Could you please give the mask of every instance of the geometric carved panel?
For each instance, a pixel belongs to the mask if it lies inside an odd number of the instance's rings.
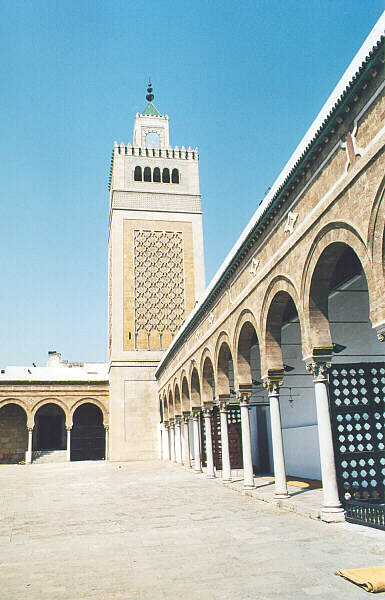
[[[185,316],[185,291],[183,254],[183,233],[179,231],[158,231],[141,229],[134,231],[134,281],[135,339],[138,340],[138,335],[145,334],[149,341],[151,333],[155,331],[159,334],[161,348],[163,334],[167,331],[173,336],[183,323]]]
[[[330,399],[337,477],[341,500],[376,500],[384,498],[385,484],[385,363],[351,363],[333,365],[330,377]]]
[[[123,220],[123,307],[119,300],[119,294],[113,293],[112,312],[117,315],[118,324],[123,310],[122,349],[126,351],[156,351],[168,348],[181,325],[195,306],[195,293],[193,227],[191,221],[180,221],[132,218]]]

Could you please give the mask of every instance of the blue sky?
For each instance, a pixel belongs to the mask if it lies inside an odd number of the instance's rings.
[[[1,331],[0,365],[44,363],[48,350],[58,350],[69,360],[107,360],[107,275],[108,177],[113,141],[131,141],[135,112],[144,110],[147,78],[152,77],[157,108],[170,117],[171,144],[199,146],[207,284],[323,104],[383,10],[383,0],[354,1],[328,0],[211,1],[47,0],[0,0],[1,97],[0,178],[3,211],[0,223],[2,286],[0,296]]]

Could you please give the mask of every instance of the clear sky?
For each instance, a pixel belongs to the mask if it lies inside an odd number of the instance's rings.
[[[173,0],[43,0],[0,0],[1,135],[0,140],[2,215],[0,222],[1,264],[0,325],[0,365],[44,363],[48,350],[58,350],[69,360],[104,361],[107,356],[107,276],[108,178],[113,141],[131,141],[135,113],[144,110],[147,78],[151,74],[157,108],[170,117],[171,145],[199,146],[207,279],[208,283],[323,104],[383,10],[383,0],[250,0]]]

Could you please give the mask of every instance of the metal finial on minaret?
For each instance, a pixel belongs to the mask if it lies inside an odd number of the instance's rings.
[[[152,92],[153,90],[151,83],[151,79],[149,79],[149,83],[148,85],[146,98],[148,102],[152,102],[152,101],[154,98],[154,96]]]

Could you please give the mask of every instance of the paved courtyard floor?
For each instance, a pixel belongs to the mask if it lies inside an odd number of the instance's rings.
[[[180,466],[162,463],[123,463],[86,462],[14,466],[0,466],[0,600],[152,599],[218,600],[275,599],[347,599],[366,598],[370,595],[332,573],[338,569],[385,564],[385,533],[348,524],[329,525],[289,512],[281,511],[268,503],[245,497],[218,483],[187,471]],[[385,599],[385,594],[376,594],[377,599]]]

